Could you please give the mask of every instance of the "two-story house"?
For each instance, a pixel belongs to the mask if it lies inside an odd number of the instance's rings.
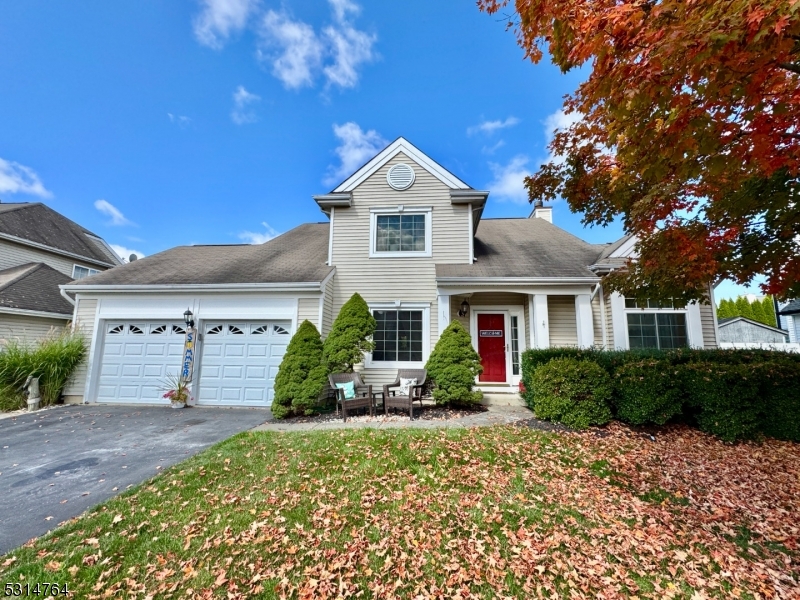
[[[36,341],[54,329],[62,329],[73,317],[74,307],[70,298],[63,296],[59,286],[73,280],[95,274],[120,264],[120,260],[103,239],[41,203],[0,203],[0,346],[8,340]]]
[[[644,347],[717,346],[712,306],[639,305],[602,289],[601,274],[623,265],[634,250],[635,240],[626,237],[610,245],[591,245],[552,224],[552,209],[538,205],[527,219],[482,219],[489,192],[474,189],[400,137],[329,193],[313,197],[326,217],[324,223],[304,224],[262,245],[178,247],[63,287],[76,297],[75,321],[91,341],[90,362],[84,381],[76,381],[69,392],[75,402],[158,402],[160,381],[180,364],[185,328],[183,314],[189,307],[200,333],[193,392],[199,404],[265,406],[272,402],[272,387],[285,347],[299,323],[308,318],[326,336],[342,305],[357,291],[367,302],[378,323],[374,337],[376,348],[359,367],[368,383],[380,384],[394,380],[398,367],[422,367],[445,327],[456,318],[469,330],[485,369],[477,384],[484,390],[514,392],[520,380],[520,355],[528,347],[570,346],[614,348]]]

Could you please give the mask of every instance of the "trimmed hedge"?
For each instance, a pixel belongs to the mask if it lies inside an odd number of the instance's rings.
[[[613,402],[617,419],[635,425],[655,424],[662,425],[681,413],[685,397],[683,386],[676,384],[676,379],[679,375],[680,367],[664,365],[661,360],[648,359],[625,364],[616,370],[614,379],[615,389]]]
[[[310,321],[304,320],[292,337],[279,367],[274,386],[274,397],[271,410],[274,417],[281,419],[291,415],[310,415],[314,413],[319,396],[327,381],[328,372],[323,359],[323,344],[318,330]]]
[[[608,404],[612,393],[612,382],[607,373],[600,367],[592,362],[573,358],[558,358],[536,368],[532,378],[532,405],[530,405],[537,417],[556,421],[577,429],[585,429],[591,425],[603,425],[612,419],[612,413]]]
[[[764,435],[800,443],[800,355],[766,350],[703,350],[685,349],[665,351],[604,351],[569,348],[554,348],[542,350],[527,350],[522,357],[523,381],[526,391],[522,394],[529,406],[534,404],[535,375],[542,366],[564,359],[595,364],[607,373],[613,382],[611,405],[615,419],[634,425],[654,424],[661,425],[681,415],[705,431],[727,441],[756,438]]]

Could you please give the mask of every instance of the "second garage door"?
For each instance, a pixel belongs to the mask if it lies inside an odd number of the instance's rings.
[[[231,321],[206,323],[203,328],[202,348],[198,403],[205,405],[242,406],[270,406],[274,396],[273,388],[275,377],[291,336],[291,321],[255,322]]]

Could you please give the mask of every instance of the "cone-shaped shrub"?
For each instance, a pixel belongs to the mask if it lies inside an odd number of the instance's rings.
[[[426,366],[428,377],[433,380],[435,387],[432,395],[437,404],[443,404],[450,403],[460,405],[474,404],[482,400],[482,393],[478,390],[473,390],[475,379],[483,370],[479,356],[472,346],[470,335],[458,321],[453,320],[449,326],[445,329],[430,356]]]
[[[272,406],[272,413],[277,418],[283,418],[291,414],[306,415],[312,414],[318,398],[327,380],[327,370],[323,362],[323,345],[317,328],[309,321],[305,319],[291,339],[279,368],[274,387],[275,394]]]
[[[777,322],[775,313],[773,300],[771,296],[766,296],[762,301],[762,307],[764,314],[765,320],[765,324],[773,327],[777,327]]]
[[[353,372],[353,366],[362,362],[364,353],[372,351],[374,347],[372,337],[377,324],[375,319],[372,315],[367,304],[360,295],[356,293],[343,305],[324,343],[324,359],[329,373]]]
[[[759,299],[750,304],[753,317],[752,316],[753,320],[757,322],[767,324],[766,316],[763,309],[763,305]]]

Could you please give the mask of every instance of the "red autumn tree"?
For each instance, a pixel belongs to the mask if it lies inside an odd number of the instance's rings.
[[[798,199],[800,155],[800,0],[516,0],[509,22],[528,58],[538,63],[546,50],[562,71],[586,66],[589,78],[565,101],[564,111],[577,117],[575,124],[556,134],[550,148],[561,160],[544,165],[525,181],[531,200],[564,197],[572,210],[584,214],[584,224],[606,224],[621,215],[626,231],[639,236],[639,260],[607,278],[611,287],[632,296],[674,296],[688,300],[704,298],[709,283],[721,275],[746,284],[759,274],[765,274],[764,293],[800,297],[800,203]],[[481,11],[501,13],[510,0],[477,0]]]

